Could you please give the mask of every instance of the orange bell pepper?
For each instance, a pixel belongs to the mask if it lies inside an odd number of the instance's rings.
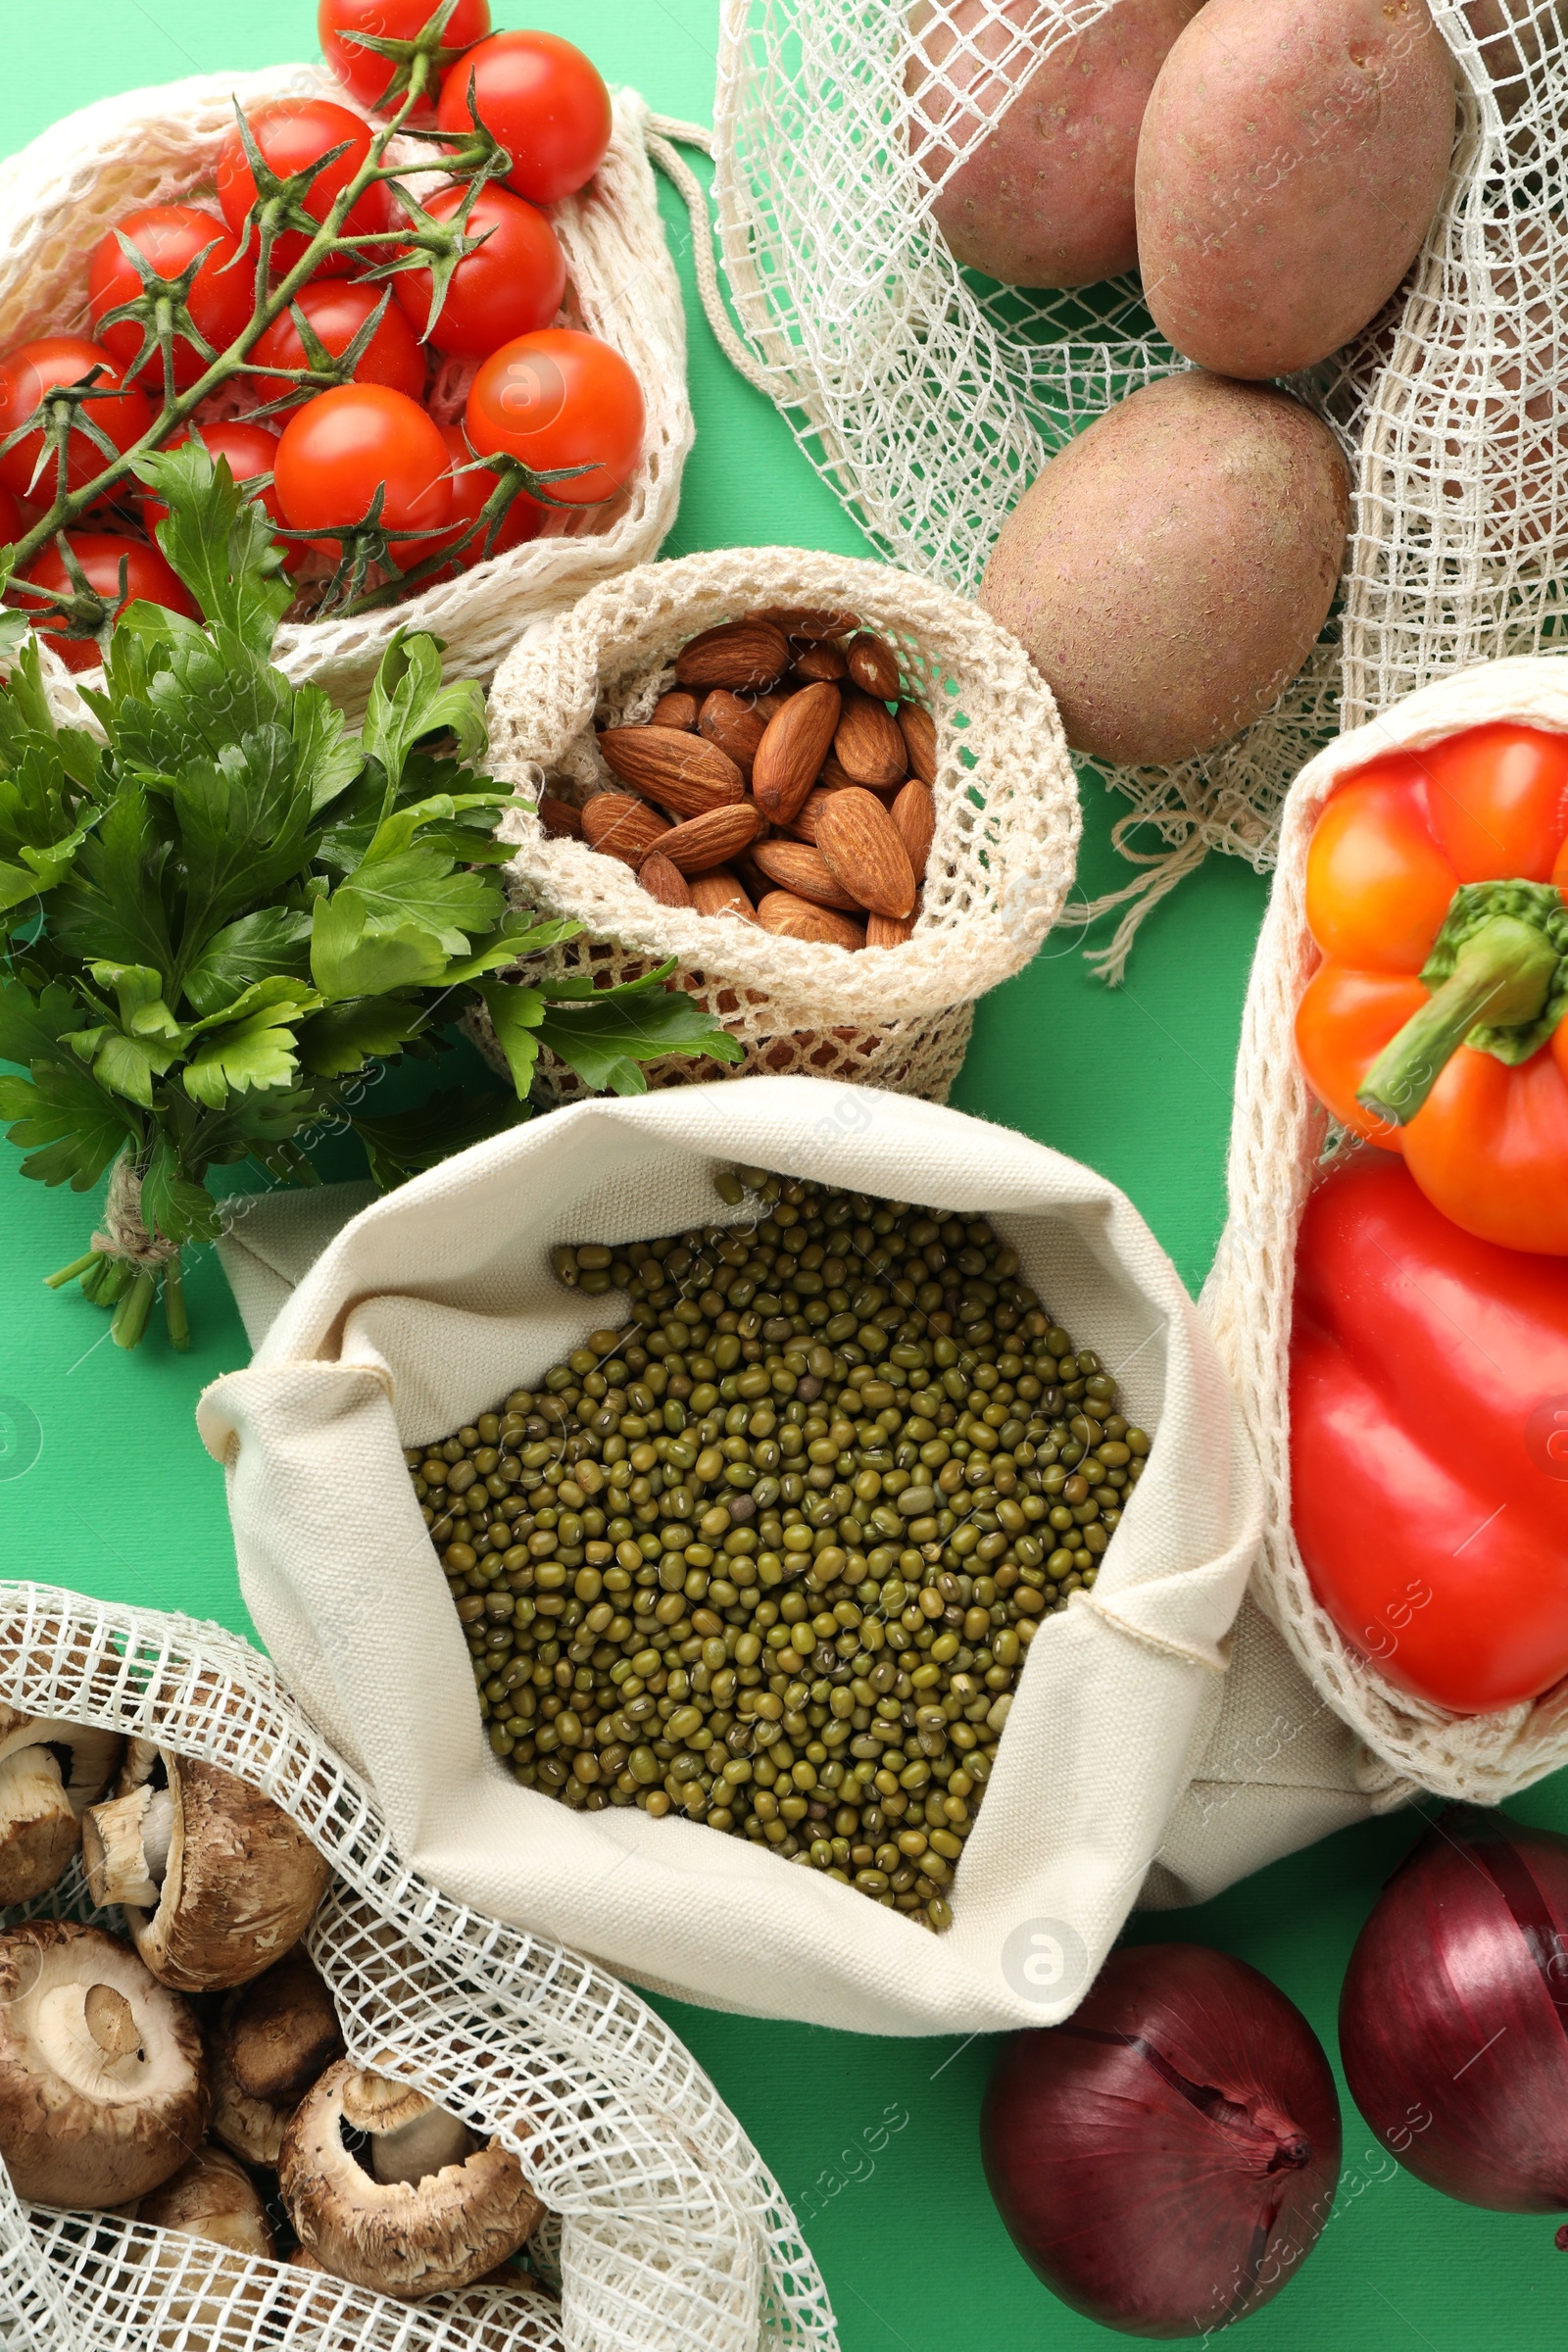
[[[1568,737],[1506,722],[1470,729],[1427,750],[1391,754],[1345,777],[1323,808],[1309,846],[1306,881],[1307,923],[1323,957],[1299,1004],[1295,1031],[1300,1063],[1316,1095],[1346,1127],[1402,1155],[1419,1188],[1452,1222],[1480,1238],[1518,1250],[1568,1255]]]

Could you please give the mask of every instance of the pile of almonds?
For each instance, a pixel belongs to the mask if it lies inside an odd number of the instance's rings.
[[[777,936],[849,949],[898,946],[910,937],[934,830],[935,727],[927,710],[902,697],[897,655],[851,612],[788,608],[757,612],[705,632],[686,645],[675,664],[676,687],[660,698],[647,724],[605,729],[597,739],[606,763],[627,791],[603,790],[578,809],[547,795],[539,806],[547,832],[573,835],[632,867],[645,890],[662,904],[751,920]]]

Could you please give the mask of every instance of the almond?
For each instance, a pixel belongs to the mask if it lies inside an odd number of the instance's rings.
[[[542,794],[537,805],[537,813],[547,835],[552,838],[582,838],[584,830],[581,809],[549,794]]]
[[[753,698],[752,707],[765,724],[782,710],[785,704],[799,689],[792,684],[787,687],[782,682],[773,689]]]
[[[866,948],[892,948],[906,943],[912,934],[916,913],[902,918],[873,914],[868,915],[866,925]]]
[[[608,729],[598,737],[600,750],[612,771],[643,797],[682,817],[741,800],[746,785],[738,767],[721,750],[700,737],[679,730],[650,726]]]
[[[852,686],[843,694],[843,710],[831,745],[839,764],[855,784],[874,788],[902,783],[907,773],[907,760],[902,732],[882,702]]]
[[[721,866],[691,878],[690,895],[692,906],[702,915],[733,914],[749,921],[755,921],[755,907],[734,872],[728,866]]]
[[[828,789],[819,784],[813,788],[792,820],[788,829],[794,839],[814,846],[816,838],[816,826],[822,805],[830,796]]]
[[[901,789],[893,803],[890,815],[906,851],[915,880],[919,883],[924,877],[935,827],[935,810],[932,793],[925,783],[912,779]]]
[[[788,637],[802,643],[824,642],[842,637],[860,626],[858,616],[849,612],[826,609],[787,608],[769,608],[747,617],[765,621],[777,627]]]
[[[753,790],[760,809],[771,822],[787,823],[809,793],[841,722],[842,698],[838,687],[826,681],[808,685],[791,699],[768,722],[753,762]]]
[[[765,688],[789,665],[790,650],[783,631],[769,621],[753,616],[710,629],[692,640],[677,657],[675,667],[677,684],[702,694],[717,687],[737,690]]]
[[[650,724],[690,732],[696,730],[698,722],[698,702],[696,696],[681,689],[663,694],[656,704],[650,717]]]
[[[584,836],[592,847],[636,867],[651,848],[671,830],[666,820],[644,803],[627,795],[607,792],[594,796],[585,804],[582,814]]]
[[[660,838],[659,849],[682,874],[700,873],[726,862],[754,840],[762,823],[755,805],[747,802],[711,809],[687,819]]]
[[[755,863],[773,885],[814,904],[856,913],[863,912],[860,902],[836,879],[817,849],[803,842],[776,840],[759,844],[752,855]]]
[[[783,890],[773,890],[762,898],[757,909],[757,920],[772,934],[811,944],[836,945],[853,951],[865,946],[865,935],[861,927],[841,913],[813,905]]]
[[[897,714],[897,721],[905,742],[910,772],[927,787],[934,787],[937,779],[937,754],[935,722],[930,712],[919,705],[906,702],[902,704]]]
[[[866,633],[855,637],[846,649],[845,658],[850,678],[867,694],[882,702],[895,701],[900,693],[898,658],[885,640],[873,634]]]
[[[659,847],[644,858],[638,869],[638,879],[644,890],[659,903],[671,907],[689,907],[692,903],[691,895],[684,877],[678,868]],[[661,840],[668,840],[672,836],[666,833]]]
[[[847,673],[846,658],[837,645],[829,641],[809,645],[797,657],[793,674],[804,683],[843,681]]]
[[[816,847],[832,872],[847,887],[852,887],[859,904],[872,912],[897,917],[908,916],[916,903],[916,886],[906,848],[887,809],[868,792],[852,788],[828,795],[817,820]]]
[[[746,779],[750,780],[754,758],[767,722],[752,705],[724,689],[716,689],[705,698],[698,715],[698,731],[735,762]]]

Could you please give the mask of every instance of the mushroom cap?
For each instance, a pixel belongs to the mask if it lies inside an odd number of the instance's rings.
[[[367,2079],[346,2059],[329,2069],[300,2102],[285,2132],[278,2169],[283,2199],[303,2247],[334,2275],[351,2282],[405,2300],[470,2284],[517,2250],[537,2227],[544,2208],[528,2186],[516,2158],[494,2140],[416,2181],[377,2180],[346,2142],[345,2091],[368,2116],[376,2102],[360,2091]],[[383,2109],[408,2128],[402,2099]]]
[[[237,2088],[253,2099],[292,2104],[325,2069],[343,2055],[343,2040],[331,1994],[302,1946],[296,1948],[250,1984],[227,1995],[220,2015],[218,2036],[224,2042]]]
[[[108,2206],[149,2194],[179,2170],[205,2131],[209,2094],[199,2028],[190,2007],[159,1984],[124,1942],[99,1929],[69,1922],[37,1922],[0,1934],[0,2150],[19,2195],[32,2203],[69,2208]]]
[[[275,2259],[275,2244],[262,2197],[244,2168],[226,2150],[209,2145],[199,2149],[167,2182],[140,2202],[138,2219],[245,2255]]]
[[[212,2137],[247,2165],[274,2170],[278,2162],[284,2131],[296,2101],[277,2104],[248,2096],[235,2078],[226,2045],[215,2036],[209,2036],[208,2060],[212,2096],[212,2108],[209,2128]]]
[[[173,1817],[167,1870],[156,1906],[125,1905],[125,1919],[137,1950],[151,1972],[168,1985],[189,1991],[236,1986],[260,1976],[300,1941],[325,1890],[329,1872],[326,1860],[280,1807],[245,1781],[207,1763],[159,1749],[133,1740],[117,1791],[124,1795],[148,1783],[161,1756],[173,1798]]]
[[[125,1744],[119,1735],[26,1714],[0,1705],[0,1909],[34,1899],[58,1883],[81,1841],[80,1817],[85,1807],[103,1793],[118,1768]]]

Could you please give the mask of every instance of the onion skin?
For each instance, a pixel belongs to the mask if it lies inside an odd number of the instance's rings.
[[[1488,1811],[1453,1807],[1441,1816],[1388,1884],[1354,1946],[1342,1992],[1339,2036],[1348,2082],[1369,2125],[1408,2170],[1444,2194],[1496,2211],[1550,2212],[1568,2208],[1568,1838]]]
[[[1267,1979],[1241,1960],[1200,1946],[1171,1944],[1113,1951],[1082,2005],[1064,2025],[1017,2034],[999,2051],[982,2114],[982,2151],[991,2191],[1018,2250],[1060,2299],[1104,2327],[1154,2339],[1200,2336],[1252,2313],[1281,2289],[1315,2241],[1331,2212],[1342,2158],[1340,2108],[1330,2066],[1306,2020]]]

